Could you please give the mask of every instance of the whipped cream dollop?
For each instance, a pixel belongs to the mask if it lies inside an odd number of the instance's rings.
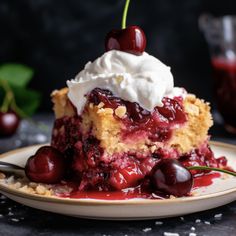
[[[161,61],[145,52],[139,56],[121,51],[113,50],[105,53],[93,62],[88,62],[85,67],[75,78],[67,82],[69,90],[68,97],[76,108],[79,115],[80,115],[87,100],[86,95],[95,88],[98,88],[110,90],[114,95],[123,99],[124,100],[132,102],[136,102],[142,107],[149,111],[153,110],[155,106],[163,106],[162,101],[163,97],[181,96],[182,90],[174,87],[173,77],[170,71],[170,67],[164,65]]]

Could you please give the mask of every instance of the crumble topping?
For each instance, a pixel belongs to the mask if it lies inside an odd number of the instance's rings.
[[[72,189],[72,188],[62,182],[59,184],[47,184],[31,182],[25,177],[17,177],[12,175],[8,176],[0,172],[0,183],[9,187],[13,189],[15,189],[25,193],[34,194],[49,197],[56,197],[61,194],[65,195],[69,195],[71,193]]]
[[[100,102],[97,107],[100,109],[100,108],[104,107],[105,104],[102,102]]]
[[[0,183],[9,187],[13,189],[16,189],[23,192],[32,194],[36,194],[46,196],[52,196],[53,194],[53,185],[43,184],[42,184],[31,182],[25,177],[18,177],[18,178],[12,175],[10,176],[6,176],[5,174],[1,173],[0,174]]]
[[[123,118],[125,115],[127,110],[125,106],[118,106],[115,110],[115,115],[119,117],[119,118]]]

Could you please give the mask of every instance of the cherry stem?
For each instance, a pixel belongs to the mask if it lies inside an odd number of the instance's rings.
[[[18,107],[16,103],[14,94],[7,81],[5,80],[0,80],[0,84],[4,90],[5,91],[5,95],[2,106],[1,105],[0,111],[4,113],[8,111],[10,108],[20,116],[23,117],[27,117],[27,115]]]
[[[189,170],[207,170],[216,171],[228,174],[236,177],[236,172],[230,171],[224,169],[211,167],[205,166],[191,166],[186,168]]]
[[[8,111],[14,98],[14,95],[7,82],[8,81],[2,80],[0,80],[3,90],[4,88],[5,94],[5,95],[2,106],[1,107],[1,111],[5,113],[6,112]]]
[[[123,13],[122,22],[122,29],[125,29],[126,27],[126,22],[128,10],[130,2],[130,0],[126,0],[126,1]]]

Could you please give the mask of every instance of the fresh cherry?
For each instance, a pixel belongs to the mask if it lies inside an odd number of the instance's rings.
[[[137,185],[139,180],[143,178],[144,176],[139,167],[137,163],[133,162],[134,163],[130,163],[130,165],[124,168],[121,168],[117,169],[110,173],[110,179],[109,181],[111,185],[112,186],[117,190],[121,190],[126,188],[135,186]]]
[[[130,26],[126,27],[126,21],[130,0],[126,0],[126,1],[123,13],[122,22],[122,29],[114,29],[110,31],[107,35],[105,39],[105,45],[106,51],[113,50],[118,50],[130,53],[137,55],[141,55],[145,50],[146,46],[146,37],[143,31],[140,27],[136,26]]]
[[[137,55],[141,55],[145,50],[146,46],[146,37],[143,31],[140,27],[136,26],[130,26],[126,28],[119,30],[115,29],[109,32],[106,37],[105,41],[105,45],[106,51],[113,50],[118,50],[130,53]]]
[[[165,106],[160,107],[156,107],[155,110],[156,110],[161,114],[163,118],[168,120],[168,123],[170,123],[178,121],[182,123],[184,123],[186,120],[186,116],[183,108],[177,100],[178,99],[172,99],[164,97],[162,101],[164,105]]]
[[[157,191],[159,191],[178,197],[184,196],[189,193],[192,187],[193,183],[193,178],[189,170],[183,166],[180,162],[174,159],[168,158],[164,159],[163,159],[154,166],[151,172],[151,180],[154,187]]]
[[[65,167],[64,158],[62,154],[56,149],[50,146],[44,146],[40,148],[39,148],[35,154],[29,158],[26,164],[25,169],[26,176],[32,181],[35,182],[39,182],[43,183],[52,184],[59,182],[63,177],[65,172]]]
[[[134,102],[130,102],[126,101],[125,104],[127,109],[127,113],[129,118],[130,119],[134,122],[144,122],[150,119],[151,113],[141,107],[138,103]]]
[[[19,117],[16,113],[12,111],[7,111],[9,112],[0,112],[0,136],[9,136],[13,135],[16,131],[18,127],[20,122],[20,118]]]

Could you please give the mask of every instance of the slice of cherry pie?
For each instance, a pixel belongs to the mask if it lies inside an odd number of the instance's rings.
[[[79,116],[76,109],[68,97],[68,89],[64,88],[53,92],[52,97],[56,117],[52,137],[52,146],[61,151],[70,161],[71,166],[69,174],[75,176],[79,184],[79,191],[92,190],[108,191],[115,190],[119,190],[142,185],[154,166],[160,159],[167,158],[176,158],[186,166],[199,165],[203,166],[220,167],[226,164],[222,159],[215,159],[213,154],[208,145],[208,129],[213,124],[209,106],[210,105],[190,94],[185,94],[185,96],[178,96],[171,98],[165,97],[162,99],[163,107],[157,107],[151,112],[141,107],[138,103],[126,101],[116,96],[110,91],[106,89],[96,88],[89,92],[86,96],[86,102],[82,112]],[[199,171],[194,174],[200,174]]]
[[[213,169],[223,172],[227,165],[226,157],[215,158],[208,144],[209,137],[208,132],[213,123],[209,105],[195,96],[187,93],[185,89],[174,87],[174,81],[169,67],[156,58],[145,52],[146,38],[142,29],[136,26],[125,27],[125,22],[129,1],[127,1],[123,16],[122,30],[113,30],[107,35],[105,44],[107,52],[92,62],[88,62],[80,73],[73,79],[67,82],[68,87],[52,92],[52,98],[56,118],[52,134],[51,146],[43,146],[27,160],[25,171],[28,183],[27,188],[30,193],[45,193],[50,195],[64,197],[113,199],[145,198],[156,199],[174,196],[179,197],[191,194],[192,186],[196,186],[192,180],[196,177],[203,176]],[[42,183],[47,184],[42,192]],[[236,173],[227,171],[227,175]],[[36,186],[34,190],[31,186]]]

